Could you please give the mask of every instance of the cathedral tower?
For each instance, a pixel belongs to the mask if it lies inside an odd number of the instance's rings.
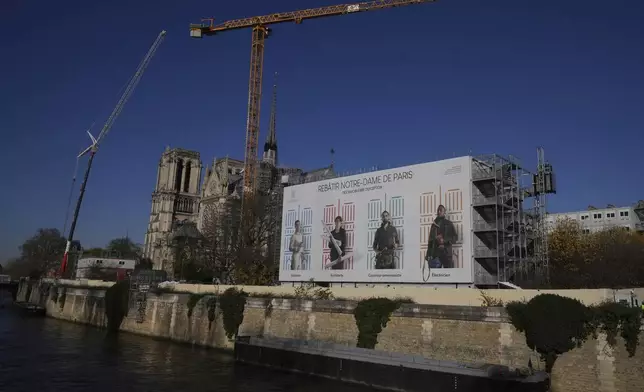
[[[197,222],[200,197],[200,188],[202,165],[198,152],[176,148],[172,149],[167,147],[159,162],[155,189],[152,195],[152,205],[148,229],[145,236],[144,255],[152,260],[155,269],[168,269],[167,263],[172,259],[170,247],[170,235],[178,222]]]

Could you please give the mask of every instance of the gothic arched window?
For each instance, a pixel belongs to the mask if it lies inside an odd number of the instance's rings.
[[[185,180],[183,190],[183,192],[189,192],[190,186],[191,165],[191,161],[187,161],[185,169]]]
[[[177,191],[181,191],[181,181],[183,172],[184,164],[182,159],[177,160],[176,174],[175,181],[175,185],[174,189]]]

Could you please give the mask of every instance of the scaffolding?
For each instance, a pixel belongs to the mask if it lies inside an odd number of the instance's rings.
[[[527,194],[533,199],[533,206],[532,217],[534,224],[533,254],[535,275],[540,278],[544,279],[547,284],[549,280],[549,264],[548,229],[546,220],[547,212],[547,194],[556,192],[554,181],[554,176],[552,166],[545,161],[544,149],[540,146],[537,150],[537,172],[533,177],[533,185]]]
[[[505,157],[495,154],[473,157],[472,162],[472,215],[474,274],[474,283],[480,287],[492,287],[506,282],[519,283],[528,281],[534,278],[534,251],[535,233],[533,224],[534,214],[524,209],[524,202],[532,186],[534,174],[524,168],[518,160],[512,157]]]

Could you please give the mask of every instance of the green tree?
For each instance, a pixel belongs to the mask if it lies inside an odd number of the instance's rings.
[[[20,247],[21,254],[20,258],[15,261],[16,265],[14,266],[16,270],[21,272],[28,271],[27,275],[34,277],[39,277],[51,270],[57,268],[61,263],[65,248],[66,240],[61,234],[58,229],[50,228],[40,228],[36,234],[24,242]]]
[[[4,274],[10,275],[13,279],[17,279],[21,277],[28,276],[31,270],[31,266],[27,263],[23,262],[23,261],[20,257],[16,257],[11,259],[6,262],[4,269]]]
[[[142,253],[141,248],[137,245],[128,237],[124,237],[120,238],[117,238],[110,241],[105,249],[110,253],[112,253],[123,259],[139,259]]]
[[[103,257],[106,251],[102,248],[94,247],[95,248],[90,248],[86,250],[83,250],[83,257]]]
[[[585,233],[579,222],[568,219],[559,220],[549,236],[549,256],[550,282],[553,288],[610,288],[641,287],[644,283],[644,236],[626,231],[619,227],[611,228],[597,232]]]

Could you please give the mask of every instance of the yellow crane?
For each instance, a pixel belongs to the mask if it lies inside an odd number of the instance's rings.
[[[344,15],[353,13],[405,6],[409,5],[434,2],[437,0],[379,0],[348,4],[337,5],[259,16],[230,20],[219,24],[215,24],[214,18],[203,19],[201,24],[190,24],[190,34],[192,38],[214,35],[225,31],[248,28],[252,29],[250,64],[249,91],[247,118],[244,175],[243,210],[249,199],[253,197],[256,189],[257,181],[257,153],[259,134],[260,108],[265,40],[270,34],[269,25],[288,22],[294,22],[298,24],[307,19]]]

